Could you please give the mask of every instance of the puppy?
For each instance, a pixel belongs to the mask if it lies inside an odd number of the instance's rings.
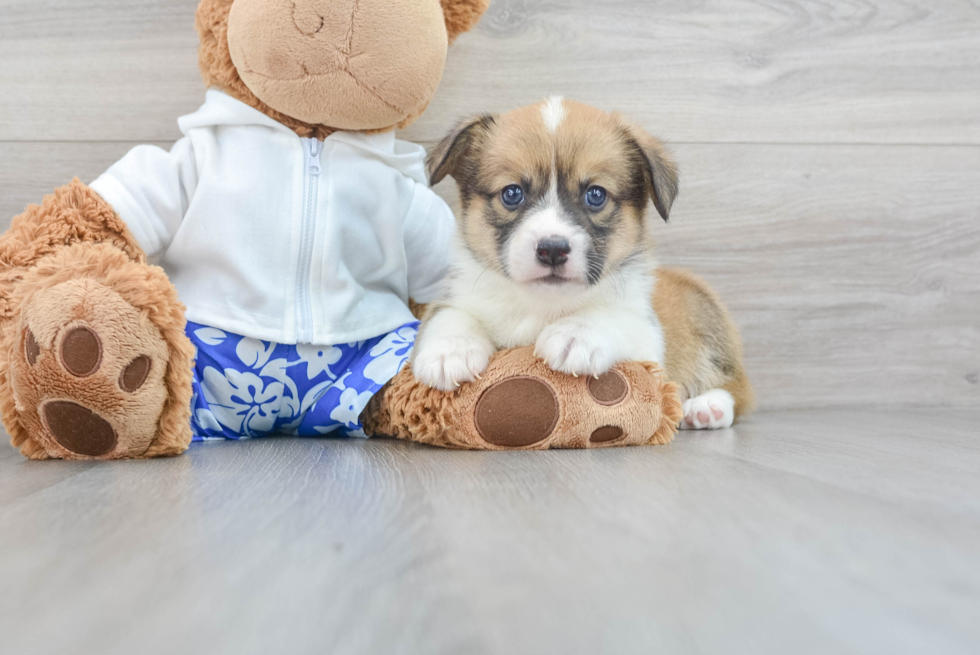
[[[624,360],[657,362],[682,389],[685,417],[680,427],[691,429],[727,428],[752,405],[752,391],[743,369],[741,339],[725,308],[707,284],[681,270],[657,269],[653,256],[653,221],[647,212],[650,201],[665,222],[678,191],[677,169],[662,143],[620,117],[574,102],[555,98],[503,115],[485,115],[461,123],[428,155],[428,171],[433,185],[451,175],[458,183],[462,203],[458,237],[444,300],[429,306],[413,356],[413,369],[418,381],[446,392],[480,377],[496,350],[535,344],[536,354],[555,370],[576,376],[599,376]]]

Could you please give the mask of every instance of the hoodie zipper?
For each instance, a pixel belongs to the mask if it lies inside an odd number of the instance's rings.
[[[311,274],[317,210],[319,178],[321,171],[321,157],[323,146],[316,138],[304,140],[308,148],[304,149],[309,156],[307,160],[307,189],[300,241],[300,254],[298,270],[296,295],[297,299],[297,339],[299,343],[313,343],[313,311],[312,307]]]

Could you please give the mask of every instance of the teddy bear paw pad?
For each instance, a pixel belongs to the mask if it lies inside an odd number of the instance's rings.
[[[626,400],[629,390],[628,383],[622,374],[613,370],[601,376],[589,379],[587,385],[589,393],[598,404],[605,406],[614,406],[620,404]]]
[[[622,438],[625,434],[622,428],[615,426],[607,426],[596,429],[590,437],[590,442],[597,444],[609,444]]]
[[[549,385],[540,379],[529,377],[515,377],[502,380],[485,391],[476,405],[475,424],[481,438],[489,444],[507,448],[518,448],[534,446],[547,440],[554,432],[560,417],[560,408],[556,393]]]
[[[42,290],[30,300],[24,312],[17,357],[13,358],[11,382],[18,413],[29,434],[50,456],[62,458],[120,458],[141,456],[153,440],[167,397],[165,381],[170,351],[158,328],[143,318],[141,312],[108,287],[85,280],[75,280]]]
[[[45,426],[59,444],[73,453],[90,457],[101,457],[113,451],[117,446],[118,438],[111,424],[96,413],[72,401],[47,401],[42,406],[41,413]]]
[[[148,378],[151,368],[152,359],[145,355],[140,355],[124,368],[119,378],[119,384],[120,388],[129,393],[134,393],[140,389]]]
[[[62,366],[75,377],[82,378],[88,377],[97,372],[102,361],[103,351],[101,341],[95,331],[85,326],[79,326],[70,330],[63,338],[60,352]]]
[[[28,363],[32,366],[36,363],[41,351],[33,332],[28,329],[25,332],[25,357]]]

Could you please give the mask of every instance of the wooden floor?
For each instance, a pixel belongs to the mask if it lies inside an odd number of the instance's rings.
[[[443,451],[396,442],[274,440],[200,445],[176,460],[122,463],[26,462],[10,450],[0,449],[0,647],[4,653],[457,653],[919,653],[966,654],[980,651],[980,409],[932,411],[892,409],[761,414],[735,430],[681,436],[669,447],[606,451],[490,454]]]
[[[400,443],[280,440],[206,445],[176,460],[109,464],[28,461],[0,446],[0,653],[466,653],[767,653],[970,654],[980,652],[980,8],[979,0],[710,0],[699,2],[632,0],[495,0],[483,23],[452,48],[443,84],[423,118],[400,136],[430,146],[462,115],[510,109],[556,93],[625,113],[671,143],[683,170],[671,225],[658,228],[661,262],[692,268],[718,289],[744,333],[747,364],[764,411],[734,431],[681,436],[669,447],[623,451],[489,454],[445,452]],[[0,0],[0,231],[23,208],[76,176],[88,183],[138,143],[169,147],[179,136],[175,119],[199,107],[205,92],[196,69],[195,0]],[[436,189],[452,202],[449,182]]]

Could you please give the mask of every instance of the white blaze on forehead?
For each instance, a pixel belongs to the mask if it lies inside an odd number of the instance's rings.
[[[566,114],[563,97],[558,96],[553,96],[546,101],[542,108],[542,117],[545,125],[549,132],[554,133],[562,123]]]

